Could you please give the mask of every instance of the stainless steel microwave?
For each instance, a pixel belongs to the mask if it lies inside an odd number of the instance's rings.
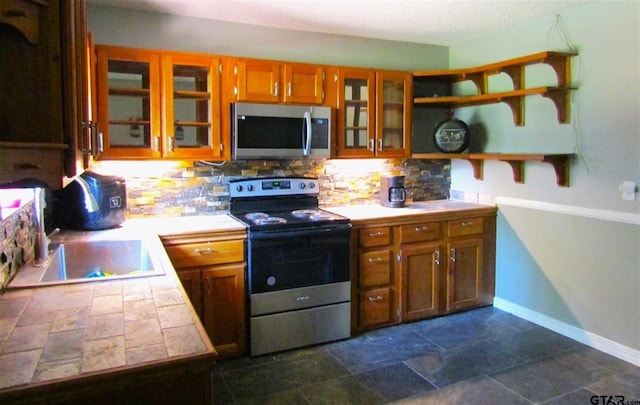
[[[331,107],[249,103],[233,103],[232,108],[232,135],[233,149],[232,153],[234,159],[265,159],[310,158],[329,158],[331,154],[332,136],[332,111]]]

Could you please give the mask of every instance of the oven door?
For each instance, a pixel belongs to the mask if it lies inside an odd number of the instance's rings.
[[[254,294],[317,285],[349,281],[350,245],[351,224],[342,224],[325,227],[318,227],[290,230],[285,230],[258,232],[250,232],[248,240],[248,281],[250,294]]]

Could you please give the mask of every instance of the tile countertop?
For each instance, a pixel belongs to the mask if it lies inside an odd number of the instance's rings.
[[[215,352],[163,248],[153,254],[159,257],[165,270],[165,275],[115,280],[106,280],[34,288],[10,289],[0,294],[0,397],[4,389],[27,389],[32,385],[80,379],[86,376],[192,357],[213,356]],[[87,240],[114,239],[129,239],[139,236],[158,238],[163,235],[239,230],[245,227],[226,215],[204,217],[129,219],[119,228],[101,231],[63,231],[54,239],[65,240],[79,238]]]

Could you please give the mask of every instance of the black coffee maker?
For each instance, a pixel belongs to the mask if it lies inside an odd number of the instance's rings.
[[[405,182],[405,176],[401,175],[383,175],[380,179],[380,204],[385,207],[396,208],[400,208],[405,206],[406,199]]]

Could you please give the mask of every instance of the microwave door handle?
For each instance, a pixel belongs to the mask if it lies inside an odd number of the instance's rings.
[[[311,139],[312,135],[311,126],[311,112],[304,112],[304,121],[303,125],[302,138],[303,156],[309,156],[311,147]]]

